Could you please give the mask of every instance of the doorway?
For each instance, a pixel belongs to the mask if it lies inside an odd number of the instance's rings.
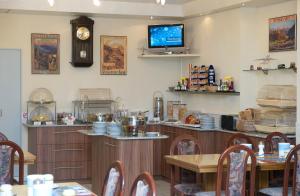
[[[20,145],[21,145],[21,84],[21,50],[17,49],[0,49],[0,131],[6,135],[8,139]]]

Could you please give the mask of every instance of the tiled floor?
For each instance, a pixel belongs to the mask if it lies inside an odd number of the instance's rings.
[[[160,196],[170,196],[170,184],[168,182],[161,180],[156,180],[157,191],[157,195]]]
[[[170,186],[168,182],[161,180],[156,180],[157,192],[157,196],[169,196],[170,194]],[[89,184],[84,184],[83,186],[88,189],[91,190],[91,185]]]

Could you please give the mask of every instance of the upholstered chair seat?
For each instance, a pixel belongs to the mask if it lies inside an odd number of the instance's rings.
[[[261,193],[265,195],[276,196],[282,196],[283,194],[283,187],[272,187],[268,188],[265,188],[260,190],[260,194]],[[290,186],[288,189],[288,196],[292,196],[292,189]]]

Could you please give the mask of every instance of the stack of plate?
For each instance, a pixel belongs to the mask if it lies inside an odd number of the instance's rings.
[[[212,116],[214,118],[215,126],[214,128],[217,129],[221,129],[221,115],[217,114],[210,114],[210,116]]]
[[[111,122],[112,123],[108,123],[107,126],[107,134],[115,136],[117,136],[121,135],[121,131],[122,131],[121,125],[117,123]]]
[[[100,134],[105,134],[107,130],[106,123],[107,122],[94,122],[93,124],[93,128],[92,128],[95,133]]]
[[[214,117],[207,115],[202,115],[200,118],[201,128],[204,129],[213,129],[215,128],[215,124]]]

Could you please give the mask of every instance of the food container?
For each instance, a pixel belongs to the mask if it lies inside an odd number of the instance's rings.
[[[180,104],[180,101],[168,101],[167,104],[167,116],[168,120],[173,120],[173,114],[174,110],[173,109],[175,104]]]
[[[254,114],[255,126],[257,131],[267,133],[276,132],[280,132],[286,134],[291,134],[295,133],[296,127],[296,110],[294,109],[271,108],[270,108],[263,108],[259,110],[256,110]]]
[[[287,108],[296,108],[297,104],[296,100],[297,96],[296,86],[292,85],[264,85],[259,91],[257,98],[257,104],[263,107],[268,107]]]
[[[182,122],[186,121],[185,120],[186,112],[187,112],[187,108],[186,104],[174,104],[173,107],[173,118],[174,120],[178,120]]]

